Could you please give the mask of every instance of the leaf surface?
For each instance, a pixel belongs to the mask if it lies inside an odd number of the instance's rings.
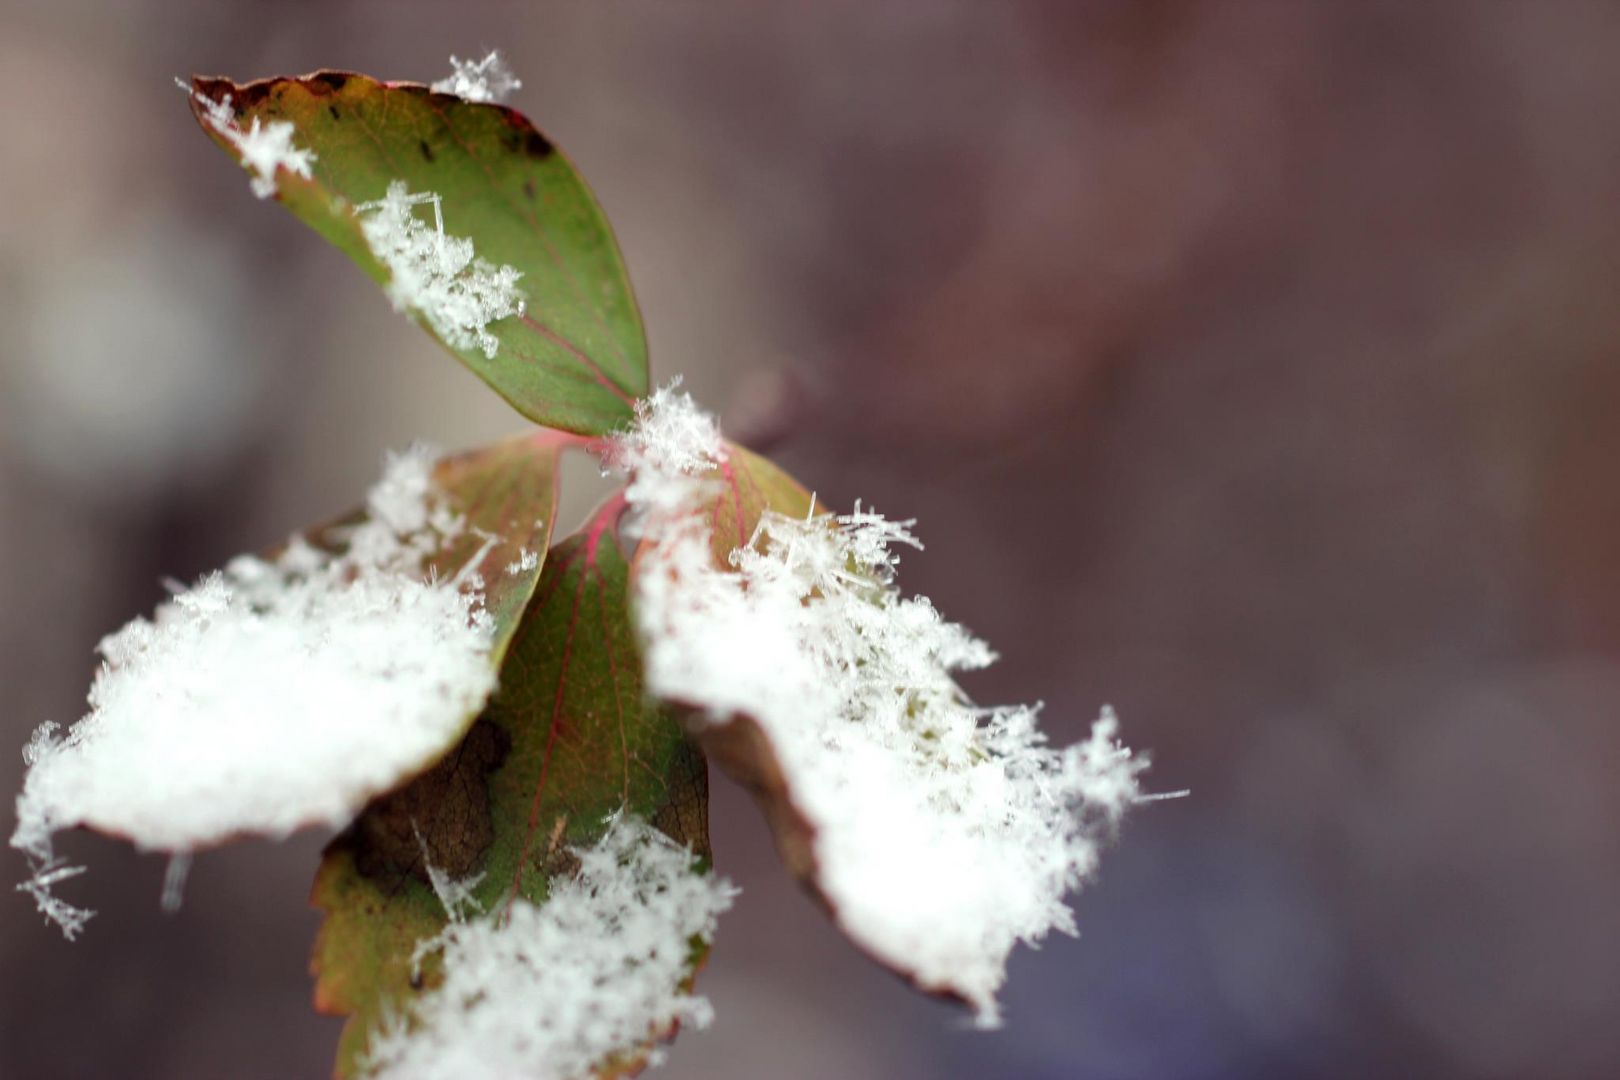
[[[557,545],[547,558],[541,583],[512,643],[496,696],[459,746],[414,783],[377,801],[326,850],[311,899],[326,915],[314,951],[317,1008],[349,1017],[339,1048],[337,1075],[358,1075],[371,1033],[382,1018],[408,1008],[414,995],[431,991],[437,977],[431,958],[413,983],[411,957],[417,943],[441,931],[448,918],[427,877],[427,865],[458,879],[484,875],[471,894],[482,911],[496,914],[515,897],[543,902],[551,877],[574,870],[571,849],[600,839],[608,815],[623,808],[652,822],[670,837],[708,856],[706,765],[671,715],[645,699],[627,601],[629,566],[619,548],[616,524],[621,505],[606,506],[585,530]],[[603,1064],[606,1076],[633,1069],[644,1060],[651,1041]]]
[[[385,83],[357,74],[326,71],[307,76],[274,78],[239,85],[223,78],[193,78],[192,108],[205,132],[240,162],[241,147],[211,122],[208,108],[226,102],[240,132],[282,121],[291,124],[293,145],[315,153],[308,179],[281,168],[274,176],[277,200],[385,285],[392,275],[368,245],[356,207],[382,199],[391,181],[402,181],[411,193],[433,192],[441,196],[444,234],[471,240],[479,258],[522,272],[517,285],[528,301],[526,312],[487,325],[498,345],[492,357],[478,346],[455,347],[419,316],[422,326],[524,415],[543,425],[584,434],[604,434],[632,417],[631,401],[648,393],[647,353],[641,321],[615,240],[599,206],[572,165],[523,115],[503,105],[470,102],[411,83]],[[430,208],[416,211],[431,225]]]

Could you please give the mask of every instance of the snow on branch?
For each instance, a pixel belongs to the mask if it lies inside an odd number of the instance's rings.
[[[541,905],[518,899],[499,911],[467,919],[463,892],[436,879],[435,886],[451,920],[445,930],[422,945],[442,955],[444,982],[374,1036],[366,1074],[380,1078],[528,1076],[537,1080],[584,1080],[610,1059],[624,1056],[678,1024],[705,1027],[713,1014],[706,999],[688,993],[693,939],[711,940],[718,915],[730,906],[735,890],[726,882],[696,871],[694,856],[639,819],[618,817],[595,846],[574,851],[581,863],[576,877],[554,879],[547,899]]]
[[[955,994],[975,1006],[980,1024],[994,1025],[1008,955],[1017,942],[1035,943],[1052,930],[1075,932],[1065,896],[1093,871],[1101,848],[1126,808],[1139,798],[1137,774],[1145,764],[1116,743],[1116,717],[1105,708],[1086,742],[1060,750],[1050,747],[1036,725],[1037,707],[978,708],[967,700],[951,673],[987,666],[995,657],[986,644],[942,617],[925,597],[903,598],[894,586],[896,545],[916,545],[908,526],[868,511],[797,519],[766,511],[749,543],[731,552],[731,572],[714,565],[709,524],[697,499],[727,452],[713,423],[687,396],[665,389],[643,404],[635,429],[620,437],[609,458],[635,473],[628,495],[654,545],[637,580],[635,611],[650,692],[700,709],[704,724],[725,725],[745,716],[761,726],[781,768],[794,809],[811,826],[816,885],[849,935],[875,957],[911,976],[924,989]]]
[[[452,54],[450,58],[452,74],[431,84],[432,91],[457,95],[466,101],[503,103],[512,92],[522,87],[521,81],[516,78],[497,50],[491,50],[483,59],[462,61]]]
[[[487,328],[489,323],[525,312],[525,303],[516,281],[523,275],[511,265],[495,266],[475,254],[472,240],[445,234],[441,196],[431,192],[411,193],[402,181],[391,182],[383,199],[357,206],[363,234],[374,255],[390,272],[387,294],[397,311],[416,310],[449,346],[463,351],[478,347],[487,359],[495,356],[499,342]],[[431,205],[435,224],[430,228],[414,214],[416,206]]]
[[[255,174],[250,183],[250,189],[259,199],[267,198],[277,193],[277,170],[282,169],[306,179],[311,178],[311,163],[317,159],[313,151],[295,146],[293,141],[294,125],[287,121],[274,121],[263,125],[255,116],[245,131],[238,125],[229,94],[217,101],[196,92],[182,80],[176,79],[177,84],[201,104],[207,124],[233,145],[240,156],[243,167]]]
[[[22,887],[71,938],[87,916],[50,895],[50,886],[70,872],[52,852],[52,834],[80,824],[127,837],[141,848],[185,852],[249,831],[279,837],[310,824],[344,825],[368,799],[427,762],[451,741],[495,686],[489,655],[493,627],[476,580],[424,580],[423,563],[464,529],[432,484],[433,453],[419,447],[392,459],[368,498],[366,520],[347,531],[347,551],[334,555],[295,537],[274,561],[244,555],[103,640],[98,649],[104,660],[89,693],[90,712],[61,738],[51,723],[38,730],[24,753],[29,765],[11,844],[28,855],[35,873]]]

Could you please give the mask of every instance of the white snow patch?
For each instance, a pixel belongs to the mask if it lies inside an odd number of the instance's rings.
[[[706,999],[686,992],[694,939],[711,940],[718,914],[728,908],[736,891],[725,881],[695,871],[695,856],[640,820],[620,816],[596,845],[575,851],[581,861],[577,878],[555,878],[544,904],[517,900],[499,911],[467,919],[467,888],[435,877],[434,886],[451,920],[444,931],[422,943],[417,956],[442,951],[444,982],[417,1002],[411,1014],[384,1025],[373,1037],[367,1075],[385,1078],[457,1077],[526,1077],[535,1080],[574,1080],[591,1076],[606,1059],[626,1053],[677,1024],[706,1028],[713,1013]]]
[[[347,531],[347,552],[335,556],[295,537],[274,562],[244,555],[108,637],[97,647],[105,660],[89,692],[90,711],[62,739],[48,722],[35,733],[24,754],[30,766],[17,806],[18,824],[10,842],[29,856],[35,875],[22,886],[71,938],[87,916],[51,896],[48,887],[71,871],[54,856],[50,838],[59,830],[83,824],[126,837],[142,848],[184,852],[248,832],[280,837],[311,824],[343,825],[372,797],[428,762],[454,739],[496,685],[489,658],[493,625],[468,574],[444,582],[423,578],[423,561],[464,528],[432,485],[433,453],[419,447],[392,458],[367,500],[368,519]]]
[[[650,693],[698,707],[716,725],[751,716],[769,737],[798,810],[813,828],[817,881],[842,927],[861,946],[931,990],[953,992],[973,1004],[982,1026],[998,1023],[996,999],[1013,945],[1038,942],[1049,931],[1075,932],[1065,896],[1094,870],[1100,849],[1125,809],[1139,798],[1136,774],[1145,765],[1116,743],[1117,719],[1105,708],[1086,742],[1057,751],[1036,727],[1036,707],[977,708],[964,697],[951,672],[984,667],[995,659],[987,645],[940,615],[926,598],[902,598],[895,586],[895,545],[916,545],[908,526],[868,512],[798,519],[766,512],[749,544],[731,552],[732,573],[714,567],[707,519],[693,499],[726,452],[717,432],[686,396],[660,391],[638,412],[638,423],[609,457],[636,471],[629,495],[657,542],[637,580],[635,611]]]
[[[632,427],[614,436],[606,445],[605,467],[630,478],[623,494],[634,515],[628,531],[633,535],[677,526],[680,518],[717,485],[711,474],[726,451],[715,417],[700,409],[687,392],[676,392],[682,381],[679,376],[635,405],[636,421]]]
[[[249,128],[244,131],[237,122],[229,94],[216,101],[196,92],[182,80],[176,79],[177,84],[201,104],[208,124],[238,150],[243,167],[255,173],[249,187],[258,198],[267,198],[277,193],[276,173],[279,167],[305,179],[311,178],[311,163],[317,159],[313,151],[296,146],[293,141],[294,125],[287,121],[275,121],[261,125],[259,117],[254,117]]]
[[[480,60],[460,61],[453,53],[450,58],[453,74],[431,84],[432,91],[453,94],[472,102],[504,102],[512,92],[522,87],[521,81],[516,78],[497,50],[493,50]]]
[[[384,199],[357,205],[363,234],[374,255],[391,271],[386,293],[397,311],[416,310],[449,346],[463,351],[478,347],[488,359],[495,357],[499,343],[487,328],[489,323],[525,312],[524,299],[516,284],[522,274],[510,265],[495,266],[475,254],[472,240],[445,234],[441,196],[431,192],[411,193],[402,181],[391,181]],[[431,204],[435,220],[432,228],[415,216],[414,207]]]

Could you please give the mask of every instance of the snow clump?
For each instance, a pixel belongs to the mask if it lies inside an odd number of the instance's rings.
[[[386,292],[397,311],[415,310],[448,345],[457,350],[481,349],[486,359],[494,358],[499,342],[487,328],[489,323],[525,312],[525,301],[516,284],[522,273],[509,265],[495,266],[475,254],[472,240],[445,234],[441,196],[431,192],[411,193],[403,181],[391,181],[383,199],[357,205],[363,234],[374,255],[391,273]],[[415,216],[414,207],[431,204],[434,216],[433,229]]]
[[[619,816],[596,845],[574,851],[581,863],[576,877],[556,877],[543,904],[516,899],[499,910],[469,918],[467,889],[436,876],[433,883],[451,921],[442,933],[422,943],[417,954],[441,953],[444,982],[415,1002],[409,1015],[384,1025],[373,1038],[366,1074],[384,1080],[426,1077],[527,1077],[533,1080],[582,1080],[613,1059],[684,1024],[703,1029],[713,1017],[708,1000],[688,992],[693,940],[710,941],[718,915],[729,907],[736,892],[727,882],[696,870],[696,856],[639,819]],[[657,1064],[663,1053],[654,1050],[649,1063]]]
[[[51,722],[37,730],[24,752],[29,768],[17,805],[18,824],[10,843],[28,855],[35,873],[21,887],[71,939],[89,915],[51,895],[50,887],[76,871],[53,853],[52,834],[80,824],[126,837],[141,848],[183,853],[248,832],[282,837],[306,825],[342,826],[371,798],[428,763],[457,737],[497,683],[490,657],[493,629],[475,571],[442,581],[424,574],[424,563],[465,528],[432,483],[433,452],[420,447],[392,458],[368,497],[366,518],[347,530],[342,554],[319,549],[297,536],[273,559],[243,555],[100,642],[103,663],[89,692],[90,711],[63,736]]]
[[[243,167],[254,173],[249,189],[260,199],[269,198],[277,193],[277,169],[283,169],[305,179],[311,178],[311,165],[318,158],[313,151],[296,146],[293,141],[295,129],[291,122],[278,120],[263,125],[258,117],[254,117],[248,129],[242,129],[238,123],[228,94],[216,101],[192,90],[184,81],[177,79],[176,83],[201,105],[206,123],[237,149]]]
[[[432,91],[456,95],[470,102],[504,102],[512,92],[522,87],[521,81],[516,78],[497,50],[491,50],[483,59],[462,61],[452,54],[450,58],[453,74],[431,84]]]

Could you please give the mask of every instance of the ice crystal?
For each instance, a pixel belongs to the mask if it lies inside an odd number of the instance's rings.
[[[647,518],[657,519],[651,528],[674,526],[671,520],[690,508],[714,487],[713,471],[725,450],[716,419],[696,406],[689,394],[677,391],[682,380],[678,377],[635,405],[636,423],[616,436],[606,445],[606,466],[629,478],[623,495],[634,514],[631,532],[641,531]]]
[[[317,158],[313,151],[296,146],[293,141],[294,125],[287,121],[273,121],[265,125],[255,116],[246,130],[238,124],[229,94],[216,101],[194,91],[182,80],[175,81],[201,104],[207,123],[237,150],[243,167],[254,173],[249,187],[258,198],[267,198],[277,193],[277,170],[282,169],[306,179],[311,177],[311,165]]]
[[[525,303],[516,283],[522,274],[510,265],[495,266],[475,254],[472,240],[445,234],[442,198],[433,192],[411,193],[402,181],[391,181],[384,199],[359,205],[361,229],[374,255],[391,272],[387,293],[396,310],[415,310],[448,345],[458,350],[480,349],[488,360],[498,351],[498,339],[487,329],[491,322],[524,313]],[[416,206],[431,205],[435,222],[431,228],[414,214]]]
[[[437,92],[453,94],[472,102],[504,102],[511,93],[523,85],[513,74],[498,51],[492,50],[483,59],[462,61],[451,55],[452,75],[431,84],[431,89]]]
[[[527,549],[521,549],[519,558],[508,564],[505,568],[507,574],[516,575],[534,570],[539,565],[540,557],[537,552]]]

